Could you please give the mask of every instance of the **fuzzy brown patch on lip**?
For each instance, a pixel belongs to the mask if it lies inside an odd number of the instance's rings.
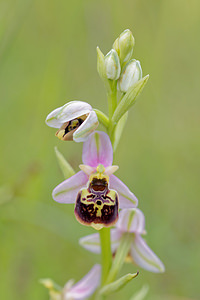
[[[93,193],[97,192],[101,192],[106,193],[108,190],[108,183],[106,179],[106,178],[99,179],[94,177],[90,183],[89,188],[89,190],[95,192]]]
[[[118,218],[119,203],[118,198],[116,191],[112,190],[108,190],[104,198],[100,196],[95,195],[95,197],[91,197],[91,202],[87,197],[89,192],[87,189],[83,189],[83,190],[79,192],[76,200],[75,209],[75,214],[76,218],[81,224],[96,227],[92,224],[102,225],[98,228],[104,227],[108,227],[112,226],[117,222]],[[106,198],[106,201],[103,199]]]
[[[87,115],[83,115],[83,116],[77,118],[64,123],[58,131],[57,131],[55,135],[60,139],[64,141],[68,141],[73,140],[73,134],[80,126],[85,120],[87,117]]]

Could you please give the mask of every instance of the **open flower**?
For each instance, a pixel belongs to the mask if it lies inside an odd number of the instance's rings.
[[[145,218],[143,213],[138,208],[132,209],[125,209],[120,212],[118,221],[115,228],[111,230],[111,243],[112,253],[115,253],[120,243],[123,234],[128,234],[132,236],[132,242],[130,247],[129,256],[134,263],[143,268],[149,271],[158,273],[159,272],[164,272],[165,268],[162,262],[148,246],[145,241],[140,235],[147,233],[145,231]],[[84,237],[80,239],[80,243],[83,247],[92,252],[97,253],[101,252],[99,236],[97,233]]]
[[[83,165],[80,165],[80,171],[57,186],[53,191],[53,199],[58,202],[63,203],[75,203],[75,215],[78,221],[83,224],[92,226],[96,229],[100,229],[105,226],[108,227],[115,224],[118,218],[118,208],[132,208],[137,206],[138,200],[125,184],[115,176],[112,174],[119,168],[116,166],[112,166],[113,158],[113,149],[109,138],[107,134],[103,132],[93,132],[83,145],[83,150],[82,157]]]
[[[65,104],[65,105],[54,110],[48,115],[45,122],[50,127],[58,128],[60,129],[56,132],[56,136],[60,139],[64,141],[69,140],[73,140],[77,142],[84,142],[93,131],[97,128],[98,124],[98,119],[95,112],[89,104],[85,102],[79,101],[72,101]]]
[[[89,272],[88,274],[83,277],[80,281],[75,284],[73,284],[73,280],[69,280],[64,287],[64,288],[59,290],[56,285],[52,280],[48,279],[43,279],[39,281],[45,286],[45,287],[49,289],[50,295],[50,299],[53,300],[81,300],[88,299],[88,297],[92,295],[100,284],[101,268],[102,267],[98,264],[97,264],[93,266],[93,267]]]

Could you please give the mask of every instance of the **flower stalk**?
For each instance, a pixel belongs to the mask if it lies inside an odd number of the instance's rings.
[[[117,82],[115,81],[110,80],[110,90],[108,91],[107,92],[108,105],[109,113],[109,120],[111,120],[115,110],[117,106]]]
[[[110,270],[109,274],[107,278],[106,284],[108,284],[114,281],[115,280],[118,273],[123,265],[124,261],[128,254],[132,240],[132,236],[129,234],[127,233],[122,236],[119,247],[117,250],[115,257],[113,261],[112,266]]]
[[[111,244],[110,233],[110,228],[103,228],[99,231],[101,246],[101,252],[102,270],[101,285],[104,286],[107,280],[108,274],[109,273],[112,262]]]

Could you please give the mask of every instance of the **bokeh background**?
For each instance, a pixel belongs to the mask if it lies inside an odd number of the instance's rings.
[[[200,299],[199,271],[200,263],[199,172],[200,168],[199,111],[200,107],[199,96],[200,2],[196,0],[133,0],[112,0],[108,1],[84,0],[65,1],[29,0],[0,0],[0,107],[1,139],[0,156],[1,160],[0,211],[0,298],[7,300],[23,300],[48,299],[47,291],[38,282],[39,278],[50,277],[62,285],[70,278],[80,279],[100,258],[79,247],[78,240],[81,236],[94,232],[93,229],[81,226],[73,217],[73,205],[62,205],[52,201],[51,190],[64,179],[55,158],[54,145],[60,150],[76,170],[81,162],[81,144],[62,142],[54,137],[55,130],[47,127],[44,122],[47,114],[54,109],[70,100],[78,99],[88,101],[93,107],[108,111],[104,88],[96,70],[96,48],[97,44],[105,54],[109,51],[115,38],[126,28],[130,28],[135,36],[136,42],[134,57],[141,61],[144,75],[150,73],[150,78],[137,103],[130,111],[128,123],[115,157],[115,163],[120,166],[117,176],[121,178],[139,198],[139,207],[145,212],[148,243],[165,264],[167,271],[163,274],[153,274],[132,265],[126,265],[121,273],[140,271],[139,277],[110,299],[128,299],[145,284],[149,284],[149,292],[146,299],[155,300],[175,300]]]

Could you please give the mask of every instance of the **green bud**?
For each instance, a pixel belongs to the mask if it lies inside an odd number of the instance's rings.
[[[128,61],[131,57],[133,52],[133,48],[135,43],[135,40],[130,30],[128,29],[127,29],[120,34],[120,35],[115,41],[113,45],[113,49],[115,49],[119,56],[121,64]]]
[[[121,69],[119,58],[117,53],[114,49],[110,49],[112,50],[105,56],[105,63],[107,78],[109,79],[116,80],[118,79],[120,75]]]
[[[125,275],[117,280],[109,284],[104,286],[100,291],[100,294],[104,295],[108,295],[117,291],[121,289],[130,281],[138,275],[140,273],[136,272],[138,273],[130,274],[130,273]]]
[[[118,87],[121,92],[126,93],[130,87],[142,78],[142,69],[139,61],[134,59],[132,59],[126,64],[118,81]]]

